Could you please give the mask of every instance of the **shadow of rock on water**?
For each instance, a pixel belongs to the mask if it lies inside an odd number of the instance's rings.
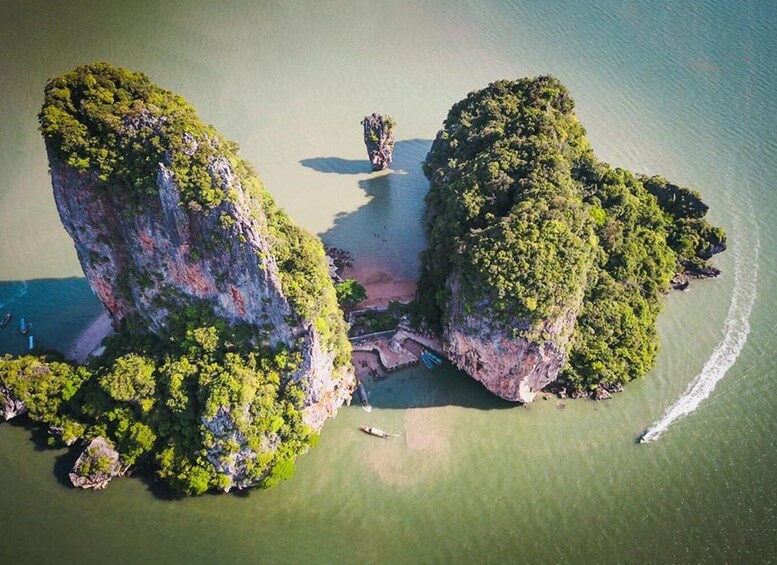
[[[506,401],[492,394],[479,383],[454,367],[447,364],[430,371],[420,366],[392,373],[382,380],[374,382],[369,380],[364,383],[367,390],[370,403],[375,409],[400,409],[457,406],[482,410],[517,408],[520,404]],[[358,398],[353,401],[358,403]]]
[[[43,452],[52,452],[54,455],[54,460],[53,473],[58,483],[65,487],[72,488],[73,486],[69,478],[69,474],[77,458],[80,451],[77,447],[64,447],[60,442],[55,442],[53,446],[49,443],[53,438],[48,431],[48,426],[32,421],[26,416],[19,416],[10,421],[0,424],[19,428],[24,430],[29,433],[30,439],[36,451]]]
[[[69,475],[73,468],[80,452],[77,450],[69,450],[55,457],[53,473],[58,483],[66,487],[73,489],[74,487]]]
[[[133,469],[128,478],[139,480],[151,495],[156,499],[164,501],[175,501],[184,500],[187,496],[174,490],[167,484],[158,479],[155,474],[153,469],[149,468],[142,468],[140,469]]]
[[[48,443],[49,435],[45,426],[39,424],[30,419],[27,415],[22,415],[16,417],[9,421],[0,423],[0,425],[6,425],[24,430],[28,433],[36,451],[47,451],[51,449]]]
[[[431,146],[431,140],[412,139],[395,142],[394,163],[389,170],[372,174],[357,183],[365,192],[370,201],[353,212],[342,213],[335,217],[333,227],[319,235],[326,244],[348,250],[362,267],[386,272],[395,277],[411,279],[417,277],[419,265],[418,255],[426,245],[422,222],[424,207],[424,198],[430,186],[422,171],[422,164]],[[328,172],[336,158],[304,159],[303,164],[317,170]],[[369,173],[369,163],[364,159],[364,168],[358,172]],[[343,171],[346,175],[351,165],[347,165]]]
[[[371,164],[368,159],[359,160],[355,159],[347,159],[336,157],[321,157],[317,158],[304,159],[299,162],[304,166],[310,168],[318,172],[326,173],[347,174],[367,174],[372,172]]]

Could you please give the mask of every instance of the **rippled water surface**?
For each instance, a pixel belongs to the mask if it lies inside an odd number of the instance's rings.
[[[271,491],[173,501],[141,479],[119,480],[102,493],[77,492],[65,484],[72,453],[42,449],[45,438],[20,424],[0,424],[0,562],[475,562],[674,563],[767,562],[773,559],[777,529],[776,452],[777,228],[772,216],[777,204],[777,9],[772,2],[571,1],[537,2],[57,2],[0,0],[0,312],[29,317],[41,346],[65,348],[101,309],[82,277],[72,244],[57,219],[36,119],[46,78],[98,59],[145,71],[154,81],[183,94],[209,123],[240,144],[273,194],[299,223],[336,245],[350,249],[362,263],[402,277],[414,277],[424,242],[419,222],[426,185],[419,165],[451,104],[494,79],[553,73],[569,87],[599,158],[639,172],[656,173],[702,190],[713,221],[728,230],[731,249],[717,260],[724,276],[669,296],[659,323],[663,347],[655,371],[609,402],[539,400],[526,409],[508,406],[456,371],[411,369],[369,386],[374,412],[346,407],[324,430],[319,445],[300,459],[296,476]],[[358,120],[372,111],[391,113],[399,122],[394,171],[370,174]],[[357,426],[368,423],[403,434],[398,441],[381,442],[357,432]],[[0,333],[0,351],[20,352],[25,344],[11,325]],[[652,424],[662,429],[660,440],[643,446],[634,441]]]

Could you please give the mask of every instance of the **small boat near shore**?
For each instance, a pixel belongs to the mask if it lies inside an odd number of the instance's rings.
[[[441,365],[442,363],[442,359],[437,355],[433,352],[430,350],[426,349],[423,351],[430,360],[437,365]]]
[[[5,325],[6,327],[12,318],[12,314],[8,313],[7,313],[0,322],[0,329],[4,329]]]
[[[421,359],[428,369],[430,370],[434,369],[434,364],[431,359],[424,350],[421,354]]]
[[[361,381],[357,381],[359,386],[357,387],[360,398],[360,400],[363,410],[369,413],[373,410],[369,403],[366,391]]]
[[[33,335],[29,335],[28,338],[28,350],[32,351],[35,347],[35,339]]]
[[[19,329],[20,333],[25,334],[27,334],[29,330],[29,326],[25,318],[23,316],[20,320],[20,324]]]
[[[390,439],[393,437],[400,437],[396,434],[390,434],[384,431],[374,427],[366,426],[361,426],[360,429],[364,432],[370,435],[381,438],[386,439]]]

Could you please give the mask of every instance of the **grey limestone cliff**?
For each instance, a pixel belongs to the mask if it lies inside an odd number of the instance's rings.
[[[487,388],[491,392],[507,400],[525,403],[533,401],[537,393],[556,379],[567,360],[568,345],[575,326],[575,321],[582,304],[582,293],[565,305],[559,314],[544,320],[532,327],[523,327],[522,335],[517,336],[494,316],[488,314],[490,307],[488,301],[484,301],[476,308],[466,309],[459,281],[460,275],[455,273],[447,280],[450,297],[443,335],[444,351],[451,362]]]

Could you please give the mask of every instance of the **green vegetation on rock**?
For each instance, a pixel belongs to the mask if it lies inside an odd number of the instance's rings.
[[[71,401],[91,374],[87,369],[55,360],[49,361],[30,355],[16,358],[6,355],[0,358],[0,385],[7,390],[27,408],[29,417],[34,421],[47,423],[54,428],[60,429],[62,438],[67,444],[75,441],[83,432],[83,426],[75,420],[76,412],[72,411]]]
[[[352,308],[367,298],[366,288],[357,281],[353,279],[347,279],[334,285],[338,300],[338,301],[343,307]]]
[[[481,316],[516,337],[543,338],[534,334],[543,321],[574,309],[569,306],[583,296],[570,341],[567,363],[559,380],[571,389],[594,389],[601,385],[618,385],[645,374],[653,366],[658,349],[655,322],[673,275],[683,272],[702,275],[710,272],[705,261],[725,247],[725,234],[704,220],[707,209],[697,193],[668,183],[660,177],[644,178],[597,161],[574,111],[574,104],[566,88],[552,76],[496,82],[453,105],[423,167],[432,184],[427,199],[426,226],[430,246],[423,254],[418,297],[427,315],[444,326],[457,322],[456,316]],[[457,293],[455,312],[452,307],[451,292]]]
[[[120,189],[137,193],[139,202],[143,195],[156,194],[158,167],[168,151],[178,157],[171,165],[182,193],[182,199],[192,207],[214,207],[229,195],[213,184],[207,168],[213,156],[224,149],[224,142],[213,128],[202,123],[194,110],[183,98],[152,84],[144,74],[115,67],[104,62],[83,66],[50,80],[45,89],[45,101],[39,117],[41,132],[56,156],[72,168],[85,172],[97,171],[100,180]],[[189,146],[194,147],[193,141],[202,141],[193,153],[186,150]]]
[[[59,430],[64,442],[70,443],[79,437],[90,440],[100,436],[110,441],[120,454],[122,465],[151,469],[176,490],[185,494],[201,494],[206,491],[255,484],[266,488],[292,475],[295,457],[316,440],[316,434],[302,421],[303,392],[284,377],[300,363],[300,355],[286,350],[260,350],[245,340],[248,328],[232,328],[192,308],[180,314],[167,336],[116,336],[109,338],[107,352],[87,368],[31,356],[0,358],[0,383],[29,408],[31,418]]]

